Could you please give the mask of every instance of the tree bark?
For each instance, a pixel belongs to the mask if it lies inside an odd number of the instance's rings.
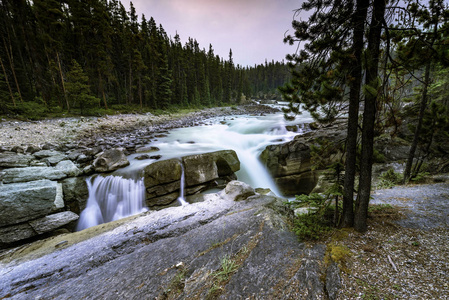
[[[367,221],[369,200],[370,200],[372,172],[373,151],[374,131],[377,105],[377,101],[379,90],[377,85],[378,79],[378,70],[380,51],[380,41],[386,5],[386,0],[374,0],[373,5],[373,10],[372,21],[369,28],[365,85],[377,89],[376,93],[365,92],[365,106],[363,116],[362,139],[362,150],[360,162],[360,168],[359,191],[355,214],[354,225],[355,231],[364,232],[367,230]]]
[[[59,70],[60,74],[61,81],[63,92],[64,97],[67,107],[67,112],[70,112],[70,107],[66,92],[64,80],[63,76],[62,69],[60,61],[59,54],[60,53],[56,52],[58,63]]]
[[[6,83],[8,87],[9,91],[12,101],[14,107],[16,107],[16,103],[15,100],[11,87],[9,83],[8,77],[3,63],[1,57],[0,58],[0,62],[5,78]]]
[[[360,93],[362,78],[362,63],[361,59],[364,43],[364,23],[367,15],[367,11],[369,4],[369,0],[357,0],[357,7],[353,19],[353,57],[354,66],[350,73],[351,78],[350,87],[347,134],[346,147],[345,175],[344,182],[343,202],[342,227],[352,227],[354,222],[354,212],[353,208],[354,190],[354,183],[356,171],[356,164],[358,129],[358,123],[359,107]]]
[[[11,70],[16,86],[19,97],[20,102],[24,102],[23,101],[21,94],[20,88],[15,71],[12,53],[12,49],[9,49],[8,48],[5,40],[3,37],[3,40],[6,52],[9,62]],[[10,39],[9,41],[9,45],[11,46]],[[11,50],[11,52],[9,51]],[[9,36],[8,37],[9,39]]]

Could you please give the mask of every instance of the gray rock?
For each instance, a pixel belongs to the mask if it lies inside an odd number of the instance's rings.
[[[88,196],[88,189],[85,177],[74,177],[72,178],[67,178],[62,181],[62,185],[65,205],[73,212],[80,214],[82,210],[86,207]]]
[[[63,154],[59,154],[57,155],[51,156],[43,159],[48,165],[53,166],[57,165],[58,163],[63,161],[67,159],[67,156]]]
[[[13,168],[4,170],[4,174],[3,181],[5,184],[23,182],[27,182],[46,179],[51,180],[57,180],[68,177],[66,176],[68,175],[61,170],[58,170],[52,167],[28,167],[26,168]]]
[[[0,185],[0,226],[16,224],[48,215],[52,210],[57,192],[57,182],[46,180],[41,180],[24,183],[17,183]]]
[[[337,124],[327,128],[322,128],[316,131],[301,135],[296,136],[294,140],[283,144],[267,146],[260,156],[261,161],[266,165],[268,170],[274,179],[278,187],[282,194],[288,196],[300,194],[307,194],[311,192],[317,184],[320,168],[316,166],[317,170],[312,170],[311,149],[312,146],[318,144],[318,140],[326,140],[331,143],[334,143],[334,147],[328,152],[326,157],[322,157],[324,166],[329,165],[333,162],[332,159],[336,157],[339,150],[339,144],[345,140],[346,131],[344,126]]]
[[[6,247],[9,244],[30,238],[37,235],[36,233],[31,226],[27,223],[21,223],[23,224],[19,224],[5,227],[0,227],[0,248]]]
[[[55,214],[49,215],[39,219],[30,221],[29,222],[30,225],[36,233],[41,234],[52,231],[63,226],[68,224],[74,221],[78,220],[79,216],[75,213],[68,211],[64,211],[66,212],[62,212]]]
[[[199,203],[157,211],[148,212],[138,217],[103,225],[111,229],[105,234],[94,234],[102,228],[96,227],[62,237],[58,240],[49,241],[44,256],[39,257],[33,253],[9,264],[4,264],[0,270],[0,297],[8,296],[14,299],[33,299],[43,295],[47,298],[130,299],[205,299],[211,296],[212,287],[220,273],[225,258],[239,260],[234,271],[229,273],[222,289],[217,290],[216,299],[289,299],[316,299],[324,294],[324,287],[319,279],[322,274],[320,262],[324,255],[324,247],[319,245],[309,248],[299,242],[296,236],[285,229],[287,225],[282,216],[272,209],[273,203],[283,200],[268,196],[253,196],[250,201],[235,202],[230,199],[217,197]],[[176,290],[170,288],[177,278]]]
[[[25,167],[29,166],[31,161],[33,160],[33,156],[29,155],[15,154],[17,153],[9,152],[2,152],[4,153],[0,153],[0,168],[12,168]]]
[[[56,212],[64,208],[65,207],[63,193],[63,188],[62,183],[58,183],[57,186],[55,199],[54,204],[52,208],[52,212]]]
[[[227,176],[232,174],[240,169],[240,163],[236,153],[232,150],[222,150],[224,151],[219,151],[182,157],[182,160],[184,165],[186,181],[187,186],[191,186],[204,183],[218,178],[223,176]]]
[[[130,164],[125,154],[124,153],[123,149],[118,148],[114,149],[107,150],[98,156],[93,163],[96,172],[108,172],[116,170],[120,168],[128,166]]]
[[[149,153],[159,151],[160,149],[156,147],[150,146],[146,147],[137,148],[136,151],[135,149],[136,153]]]
[[[166,160],[158,161],[145,167],[144,172],[144,183],[147,188],[151,188],[158,185],[162,185],[180,180],[182,172],[181,160],[175,159],[170,159]],[[179,183],[178,186],[179,189]]]
[[[182,171],[184,166],[186,195],[189,195],[200,192],[210,187],[216,187],[218,184],[217,180],[221,178],[226,178],[226,183],[234,178],[234,172],[238,171],[240,167],[240,163],[235,152],[231,150],[220,151],[182,157],[181,159],[171,159],[156,162],[147,166],[144,170],[144,183],[147,191],[146,200],[147,205],[151,207],[154,206],[166,205],[176,200],[179,195],[180,183]]]
[[[65,160],[60,162],[56,165],[55,169],[61,171],[69,177],[76,177],[80,175],[81,174],[81,170],[77,169],[79,168],[71,161],[69,160]]]
[[[341,283],[340,270],[338,266],[334,261],[327,269],[326,276],[326,289],[330,300],[333,300],[338,298],[338,294],[340,290],[342,285]]]
[[[237,181],[232,181],[227,184],[225,189],[223,191],[226,196],[234,201],[238,201],[245,200],[249,197],[255,195],[255,192],[254,188],[243,182]]]
[[[39,159],[46,158],[54,156],[59,156],[64,154],[58,151],[50,150],[40,150],[42,151],[35,152],[33,155],[37,158]]]

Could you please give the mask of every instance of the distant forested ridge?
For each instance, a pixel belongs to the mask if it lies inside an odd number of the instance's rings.
[[[289,80],[290,74],[285,64],[273,61],[251,67],[243,67],[234,63],[231,49],[228,57],[224,59],[215,54],[211,44],[208,49],[201,49],[197,41],[191,37],[183,46],[179,36],[169,37],[161,25],[157,25],[154,19],[142,15],[140,19],[132,3],[128,12],[119,0],[32,0],[0,0],[0,114],[43,116],[49,113],[69,112],[85,114],[112,111],[168,109],[174,107],[201,107],[237,104],[249,97],[275,93],[277,87]]]

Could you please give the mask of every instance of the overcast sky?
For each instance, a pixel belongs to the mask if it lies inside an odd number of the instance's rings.
[[[244,66],[264,63],[265,59],[279,61],[283,60],[286,54],[294,52],[296,47],[285,45],[283,41],[284,34],[287,30],[292,31],[291,26],[293,15],[293,10],[300,7],[302,0],[133,0],[133,4],[139,17],[144,13],[147,19],[153,17],[157,24],[161,24],[169,36],[173,38],[177,31],[183,44],[191,37],[197,40],[201,48],[208,49],[211,43],[216,54],[228,60],[229,49],[232,49],[234,64]],[[129,12],[129,0],[121,0],[125,7]]]

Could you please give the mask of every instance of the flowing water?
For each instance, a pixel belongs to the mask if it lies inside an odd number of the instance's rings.
[[[165,136],[148,144],[161,150],[151,154],[153,155],[161,155],[163,159],[177,158],[189,155],[229,149],[236,151],[242,168],[236,174],[238,179],[247,183],[254,187],[269,188],[276,194],[280,194],[273,180],[258,158],[267,145],[283,143],[291,140],[302,131],[301,124],[313,122],[309,115],[302,115],[300,121],[292,122],[285,121],[282,113],[263,116],[239,116],[210,119],[201,126],[174,129]],[[139,174],[144,167],[156,161],[152,159],[144,160],[138,160],[134,158],[142,154],[134,154],[129,156],[130,166],[117,171],[112,175],[105,178],[98,176],[93,179],[88,179],[89,197],[86,209],[81,213],[78,228],[79,230],[145,211],[144,203],[145,191],[143,180]],[[178,200],[182,206],[186,204],[184,197],[184,180],[181,180],[181,192]],[[298,126],[298,132],[291,132],[286,129],[287,125]]]

